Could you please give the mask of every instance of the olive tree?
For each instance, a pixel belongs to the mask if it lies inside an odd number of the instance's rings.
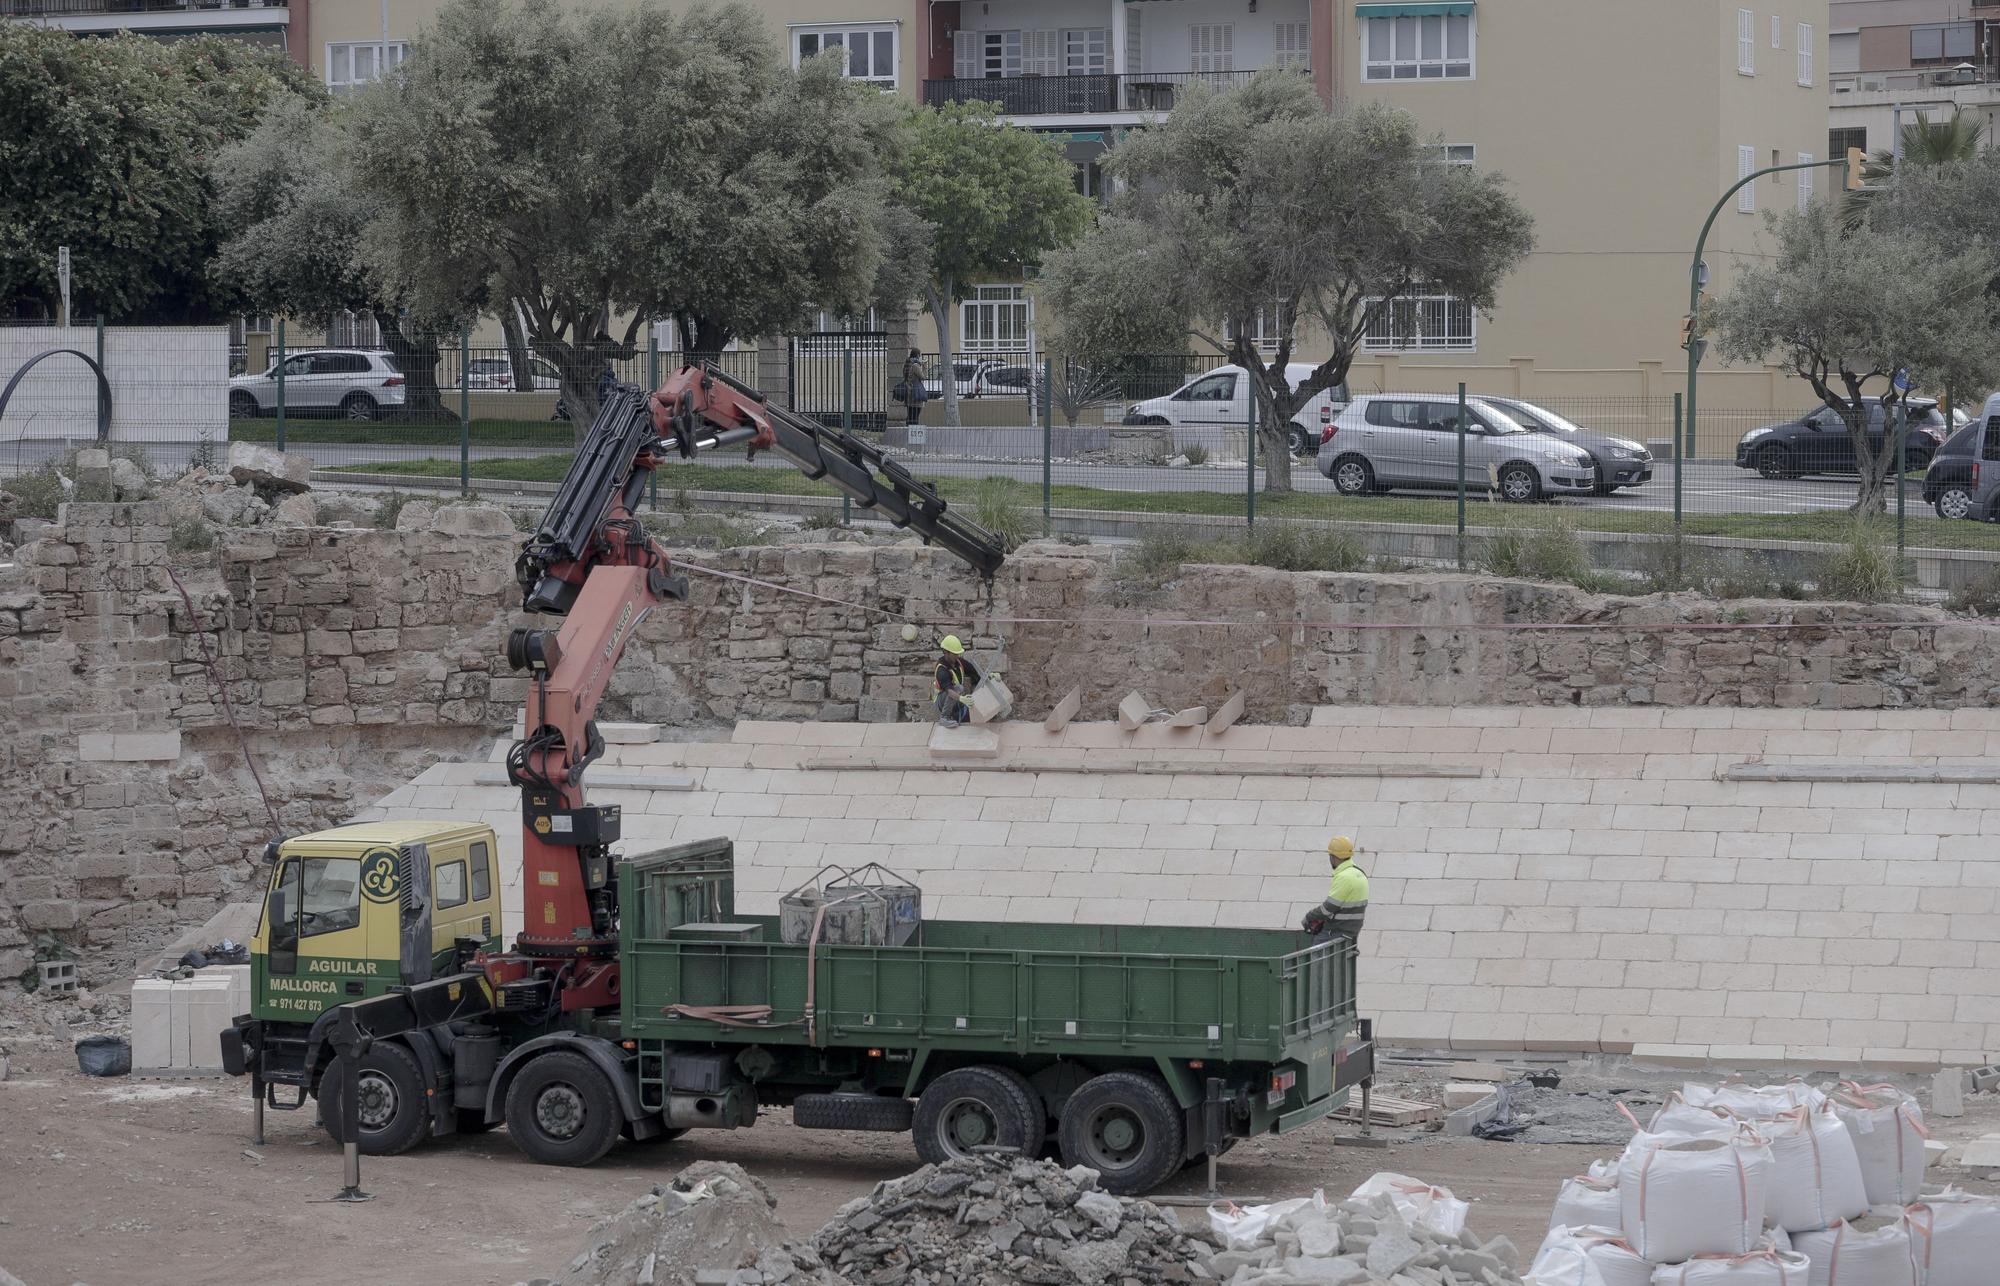
[[[527,343],[556,366],[580,433],[596,414],[598,378],[611,360],[634,355],[647,319],[675,318],[695,353],[717,352],[733,337],[780,333],[802,324],[809,306],[857,309],[876,277],[885,186],[879,156],[895,110],[873,88],[845,80],[835,55],[809,59],[795,72],[761,15],[741,3],[671,11],[656,0],[584,10],[547,0],[452,0],[392,77],[356,96],[349,130],[356,179],[381,206],[368,228],[365,253],[386,288],[424,317],[519,312]]]
[[[1229,93],[1191,91],[1160,124],[1134,134],[1111,151],[1105,168],[1124,189],[1091,234],[1049,260],[1044,292],[1080,345],[1114,357],[1135,336],[1173,332],[1202,341],[1251,374],[1268,492],[1292,490],[1286,435],[1292,416],[1315,395],[1344,381],[1371,330],[1405,312],[1395,305],[1413,294],[1449,293],[1480,311],[1491,311],[1502,279],[1533,249],[1532,220],[1497,174],[1445,163],[1442,151],[1408,113],[1378,105],[1325,109],[1306,77],[1271,69]],[[1329,352],[1295,385],[1285,371],[1309,325]],[[1254,340],[1260,313],[1277,344],[1268,361]]]
[[[2000,301],[1989,290],[2000,264],[1989,244],[1944,241],[1924,229],[1877,225],[1872,219],[1850,233],[1831,203],[1819,203],[1766,220],[1777,253],[1741,268],[1705,320],[1716,332],[1718,352],[1728,361],[1761,362],[1774,355],[1846,421],[1860,479],[1853,511],[1861,515],[1882,513],[1897,454],[1898,434],[1885,431],[1878,444],[1867,431],[1867,396],[1879,395],[1886,421],[1893,423],[1906,396],[1893,386],[1893,373],[1904,368],[1925,388],[1979,386],[2000,373]]]

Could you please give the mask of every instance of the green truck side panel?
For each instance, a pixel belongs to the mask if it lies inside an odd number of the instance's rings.
[[[311,1024],[321,1013],[347,1001],[376,996],[401,983],[401,961],[394,959],[375,960],[300,956],[295,975],[282,975],[269,972],[266,956],[252,957],[252,1016],[261,1020]],[[363,984],[359,993],[347,991],[350,981]]]

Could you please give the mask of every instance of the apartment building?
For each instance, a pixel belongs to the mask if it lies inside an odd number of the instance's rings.
[[[2000,126],[2000,0],[1832,0],[1829,55],[1830,143],[1843,150],[1851,146],[1873,151],[1891,147],[1897,118],[1907,123],[1916,112],[1939,118],[1961,111],[1979,118],[1991,140]]]
[[[310,0],[0,0],[0,19],[54,27],[85,36],[127,31],[162,39],[199,35],[220,35],[287,52],[304,66]]]

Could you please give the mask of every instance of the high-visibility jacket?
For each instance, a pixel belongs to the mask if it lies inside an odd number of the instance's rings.
[[[1369,897],[1369,886],[1366,874],[1350,859],[1337,866],[1332,873],[1328,895],[1320,910],[1331,932],[1351,939],[1357,938],[1362,928]]]

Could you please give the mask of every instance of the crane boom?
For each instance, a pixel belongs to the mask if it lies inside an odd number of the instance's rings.
[[[649,396],[631,385],[616,385],[606,396],[567,474],[516,562],[525,611],[563,618],[559,629],[515,629],[507,644],[508,663],[532,676],[522,736],[507,756],[510,779],[523,792],[523,930],[515,947],[524,956],[566,958],[563,1009],[591,1008],[616,1000],[617,897],[609,850],[621,833],[619,808],[586,804],[581,777],[604,748],[593,718],[621,653],[648,614],[662,602],[685,600],[688,586],[636,514],[651,473],[673,454],[683,458],[733,445],[773,452],[813,479],[826,481],[860,505],[958,556],[989,582],[1005,558],[999,539],[950,510],[945,500],[871,443],[800,417],[707,363],[685,366]]]

